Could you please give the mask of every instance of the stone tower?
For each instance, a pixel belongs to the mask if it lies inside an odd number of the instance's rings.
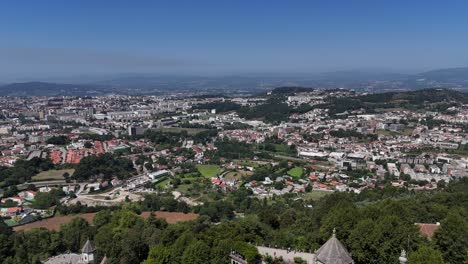
[[[88,239],[82,249],[81,256],[81,262],[84,263],[88,264],[89,263],[93,263],[94,261],[94,253],[95,249],[91,242]]]

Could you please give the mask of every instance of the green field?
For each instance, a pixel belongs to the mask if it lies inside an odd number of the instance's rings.
[[[166,185],[169,183],[170,179],[166,178],[163,178],[165,179],[161,179],[157,184],[156,182],[155,186],[163,188],[167,186]]]
[[[178,191],[182,193],[186,193],[188,190],[192,185],[190,184],[183,184],[178,186],[177,185],[176,191]]]
[[[304,199],[307,200],[318,200],[328,195],[333,193],[334,192],[318,191],[314,191],[307,193],[303,194]]]
[[[215,176],[219,174],[221,171],[220,167],[217,165],[198,165],[196,166],[201,175],[205,178],[210,178]]]
[[[304,171],[302,167],[295,167],[291,169],[286,173],[289,175],[295,178],[300,178],[302,175]]]
[[[383,130],[377,130],[377,134],[380,135],[389,135],[391,136],[404,135],[408,136],[411,135],[414,129],[412,128],[406,128],[401,132],[397,131]]]
[[[73,169],[64,169],[60,170],[53,170],[43,171],[36,175],[32,177],[32,181],[36,181],[55,180],[62,180],[64,179],[63,174],[66,172],[68,172],[70,176],[73,175],[73,174],[75,170]]]

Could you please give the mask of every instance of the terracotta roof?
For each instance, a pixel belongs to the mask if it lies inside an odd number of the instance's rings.
[[[6,213],[15,213],[19,211],[21,211],[21,207],[9,207],[11,208],[7,208]]]
[[[420,223],[416,223],[416,225],[418,225],[420,233],[424,236],[430,239],[432,238],[435,232],[440,226],[440,224],[439,223],[433,224]]]

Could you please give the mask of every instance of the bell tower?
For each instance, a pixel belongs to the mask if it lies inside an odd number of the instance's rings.
[[[89,263],[93,263],[94,261],[94,253],[95,249],[91,242],[88,239],[82,249],[81,258],[81,262],[84,263],[88,264]]]

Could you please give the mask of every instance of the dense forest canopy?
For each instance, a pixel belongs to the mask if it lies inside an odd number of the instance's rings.
[[[0,224],[0,258],[5,263],[35,263],[49,256],[68,251],[77,252],[88,237],[96,243],[98,259],[106,255],[112,263],[182,263],[227,263],[230,250],[235,249],[252,259],[259,257],[253,244],[273,245],[307,251],[315,250],[328,239],[335,227],[339,239],[352,254],[355,263],[397,263],[401,250],[406,249],[413,263],[465,263],[468,259],[468,193],[468,179],[450,183],[445,189],[426,192],[418,192],[390,187],[364,191],[360,194],[344,193],[334,193],[314,202],[297,199],[293,194],[262,201],[251,196],[251,191],[243,188],[231,193],[223,200],[216,200],[196,207],[192,209],[201,215],[198,220],[170,225],[153,217],[144,220],[136,214],[151,209],[158,210],[169,201],[154,194],[143,201],[126,204],[119,209],[99,211],[92,225],[79,218],[62,226],[60,232],[37,229],[12,233],[6,225]],[[440,222],[441,226],[430,241],[421,235],[415,223],[431,223]],[[173,210],[188,211],[188,207],[175,203]],[[236,218],[234,212],[243,213],[244,217]]]
[[[122,179],[128,178],[134,170],[132,162],[129,159],[118,157],[109,153],[98,155],[93,155],[83,158],[77,166],[72,178],[80,181],[102,177],[105,179],[109,179],[115,177]]]

